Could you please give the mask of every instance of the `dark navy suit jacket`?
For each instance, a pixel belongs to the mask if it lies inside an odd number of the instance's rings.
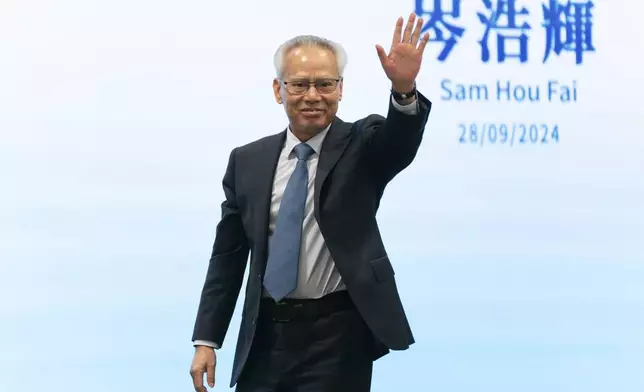
[[[415,342],[397,290],[393,268],[380,235],[376,215],[386,184],[413,161],[420,145],[432,103],[418,92],[418,109],[415,115],[401,113],[390,103],[387,118],[373,114],[353,124],[335,118],[322,145],[316,177],[314,199],[315,215],[329,251],[356,307],[375,337],[374,360],[391,350],[404,350]],[[198,310],[192,339],[213,341],[221,346],[230,324],[250,255],[249,273],[230,386],[235,385],[246,361],[254,336],[266,263],[270,205],[274,172],[286,135],[285,131],[263,138],[232,150],[223,180],[225,198]]]

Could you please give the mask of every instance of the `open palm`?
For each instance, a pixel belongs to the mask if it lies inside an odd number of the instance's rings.
[[[396,24],[391,48],[388,55],[382,46],[376,44],[376,49],[383,68],[387,76],[395,86],[405,86],[413,84],[420,70],[424,51],[429,39],[429,33],[425,33],[420,40],[420,35],[423,24],[423,20],[412,13],[409,18],[403,33],[403,18],[399,17]]]

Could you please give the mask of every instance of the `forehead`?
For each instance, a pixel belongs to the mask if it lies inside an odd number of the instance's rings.
[[[303,46],[292,49],[286,54],[284,64],[284,70],[287,75],[300,75],[304,76],[314,74],[318,76],[337,76],[338,72],[336,57],[332,51],[323,47],[311,46]]]

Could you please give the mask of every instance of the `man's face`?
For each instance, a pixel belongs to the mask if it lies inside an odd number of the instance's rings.
[[[284,105],[293,132],[300,138],[311,138],[328,126],[333,119],[337,112],[342,93],[342,82],[336,82],[340,78],[337,66],[337,60],[332,51],[323,48],[306,46],[296,48],[287,53],[284,63],[284,72],[281,83],[276,78],[273,83],[275,98],[277,102]]]

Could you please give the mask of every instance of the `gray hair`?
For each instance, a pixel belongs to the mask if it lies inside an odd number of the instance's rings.
[[[276,73],[279,78],[283,77],[285,56],[293,49],[304,46],[315,47],[319,47],[330,50],[336,56],[339,76],[343,76],[344,70],[348,62],[348,57],[342,45],[322,37],[311,35],[299,35],[287,41],[280,46],[275,53],[274,58],[274,64]]]

